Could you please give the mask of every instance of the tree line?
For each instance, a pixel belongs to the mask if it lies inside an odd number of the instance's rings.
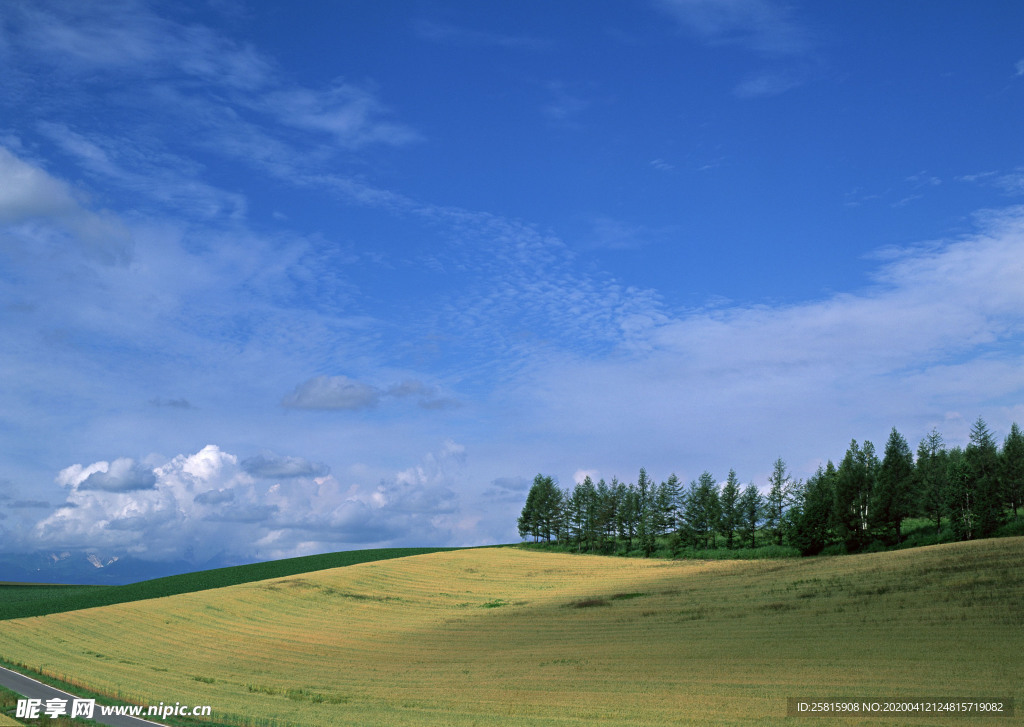
[[[641,467],[636,483],[593,481],[589,476],[571,489],[560,489],[552,476],[536,475],[518,521],[520,538],[571,546],[581,552],[608,553],[623,550],[649,556],[667,542],[670,549],[753,548],[764,545],[790,546],[809,556],[826,550],[855,552],[874,546],[896,546],[904,540],[903,525],[908,518],[925,518],[934,525],[936,538],[947,528],[951,537],[960,540],[990,537],[1011,518],[1018,519],[1024,496],[1024,435],[1014,422],[1001,447],[980,416],[971,428],[968,446],[947,449],[939,432],[934,429],[920,441],[915,456],[904,437],[893,427],[880,460],[871,441],[852,441],[838,467],[830,460],[805,481],[792,479],[782,458],[775,460],[764,496],[753,483],[743,486],[732,469],[723,485],[707,470],[685,487],[674,473],[658,484]]]

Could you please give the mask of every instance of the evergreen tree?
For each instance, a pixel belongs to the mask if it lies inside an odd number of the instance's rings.
[[[1000,484],[1004,500],[1009,507],[1014,518],[1019,518],[1018,510],[1024,503],[1024,434],[1016,423],[1012,423],[1009,433],[1005,439],[1000,457]]]
[[[702,494],[705,499],[708,517],[707,530],[707,534],[710,535],[712,548],[717,547],[717,530],[721,515],[721,507],[718,487],[714,477],[710,472],[704,472],[701,477],[701,484]]]
[[[969,443],[964,453],[975,493],[974,508],[977,525],[977,532],[974,536],[981,538],[990,537],[1004,521],[1003,502],[999,485],[999,458],[995,438],[989,431],[983,419],[979,417],[971,429]]]
[[[717,524],[719,508],[716,483],[713,476],[710,472],[705,471],[698,480],[691,481],[684,513],[684,519],[691,538],[692,544],[705,549],[709,547],[709,539],[714,537],[714,530]]]
[[[597,549],[603,552],[609,539],[613,540],[615,536],[615,502],[614,495],[603,478],[598,480],[594,496],[596,512],[596,520],[594,527],[597,532]]]
[[[838,469],[835,485],[835,496],[833,512],[834,524],[837,534],[845,543],[848,551],[855,551],[865,546],[868,539],[868,513],[877,462],[872,444],[866,440],[861,448],[853,439]]]
[[[704,501],[700,494],[698,480],[691,480],[686,495],[682,519],[683,523],[681,530],[681,534],[683,542],[693,547],[698,547],[703,541],[703,535],[706,527],[707,517]]]
[[[756,532],[760,524],[763,504],[760,494],[755,486],[751,483],[745,488],[738,501],[738,507],[740,514],[740,525],[738,531],[744,543],[749,543],[750,548],[756,547]]]
[[[947,468],[946,508],[954,535],[960,540],[968,540],[976,537],[976,498],[969,466],[964,453],[960,447],[954,447],[946,456]]]
[[[613,477],[613,481],[616,485],[615,489],[619,503],[617,514],[618,533],[620,538],[626,541],[626,552],[632,551],[633,541],[637,534],[638,519],[640,512],[640,505],[636,486],[632,484],[619,483]]]
[[[535,480],[528,493],[526,501],[518,520],[518,528],[519,536],[524,539],[528,536],[532,537],[535,543],[540,536],[538,507],[539,509],[539,498],[537,481]]]
[[[733,549],[733,537],[740,520],[740,512],[738,506],[740,491],[738,480],[734,469],[730,469],[727,480],[723,487],[719,498],[721,514],[718,523],[719,532],[726,537],[726,548]]]
[[[894,426],[886,445],[872,497],[870,512],[872,528],[895,543],[901,542],[901,530],[902,520],[911,514],[913,501],[912,494],[914,470],[913,456],[907,442]]]
[[[645,468],[640,468],[637,485],[637,500],[638,504],[637,523],[637,536],[641,551],[645,557],[649,557],[655,548],[656,514],[653,484],[648,477]]]
[[[599,518],[602,550],[605,547],[605,543],[609,541],[613,544],[617,531],[617,515],[618,503],[615,491],[602,478],[597,484],[597,497],[599,505]]]
[[[677,476],[673,473],[669,478],[658,486],[655,501],[655,509],[656,515],[655,528],[657,535],[663,535],[676,529],[678,524],[681,489]]]
[[[937,536],[941,531],[941,519],[946,510],[947,488],[947,454],[940,434],[935,428],[919,443],[915,468],[916,489],[918,508],[918,512],[935,523]]]
[[[590,477],[586,476],[584,480],[576,485],[571,493],[565,497],[566,508],[569,530],[569,538],[576,543],[578,553],[584,549],[592,552],[596,549],[599,532],[599,503],[596,490]]]
[[[833,537],[830,525],[833,521],[832,512],[835,500],[835,483],[838,471],[830,460],[825,468],[819,467],[815,474],[796,489],[791,519],[790,542],[801,551],[802,555],[814,555],[820,553]]]
[[[783,545],[783,516],[790,497],[791,479],[786,470],[786,463],[779,457],[774,463],[772,473],[769,478],[769,492],[765,500],[764,519],[764,525],[770,536],[775,540],[777,545]]]

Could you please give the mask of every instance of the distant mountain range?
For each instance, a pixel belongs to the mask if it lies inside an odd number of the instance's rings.
[[[218,556],[205,562],[171,561],[158,562],[143,560],[129,556],[118,556],[85,551],[40,551],[27,554],[0,553],[0,582],[15,582],[96,585],[120,585],[189,572],[242,564],[238,561]]]

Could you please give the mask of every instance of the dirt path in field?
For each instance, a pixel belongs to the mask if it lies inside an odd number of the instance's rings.
[[[68,700],[69,709],[75,696],[0,666],[0,685],[29,699],[39,699],[43,701],[43,706],[48,699],[55,699]],[[100,714],[98,704],[92,719],[97,723],[114,727],[143,727],[162,724],[129,716],[115,715],[105,716]]]

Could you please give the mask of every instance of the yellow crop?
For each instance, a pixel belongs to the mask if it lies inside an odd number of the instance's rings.
[[[142,703],[210,704],[214,720],[287,725],[503,725],[846,724],[835,718],[786,720],[786,700],[1014,698],[1024,706],[1024,539],[1012,538],[849,557],[772,561],[671,562],[543,553],[504,548],[446,552],[318,572],[215,590],[55,615],[0,622],[0,656]],[[890,719],[870,718],[870,724],[970,724],[941,717],[903,714]],[[986,717],[983,724],[997,727],[1008,720]]]

